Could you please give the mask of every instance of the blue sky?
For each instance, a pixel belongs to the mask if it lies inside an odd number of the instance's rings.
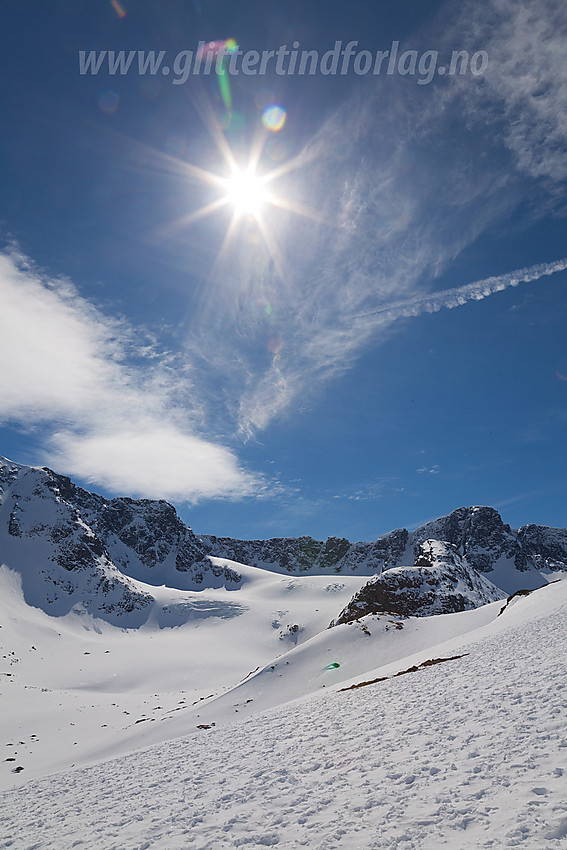
[[[49,2],[28,6],[8,0],[3,8],[0,236],[0,346],[0,452],[23,463],[46,464],[105,494],[168,498],[196,531],[244,537],[331,535],[368,540],[395,527],[416,525],[462,505],[493,504],[510,524],[566,525],[567,344],[566,339],[567,18],[562,0],[482,0],[460,3],[228,2],[208,0]],[[235,39],[242,54],[287,48],[325,53],[354,43],[346,72],[277,73],[273,57],[262,74],[225,73],[229,93],[217,73],[182,75],[187,50],[197,54],[198,44]],[[97,73],[79,73],[79,51],[166,51],[155,75],[138,73],[137,53],[127,74],[111,74],[105,57]],[[259,184],[268,197],[243,214],[229,177],[254,162],[246,203]],[[466,50],[471,63],[463,73],[449,73],[451,52]],[[283,128],[264,127],[270,105],[286,111]],[[389,51],[378,73],[373,73],[376,51]],[[387,73],[395,41],[399,57]]]

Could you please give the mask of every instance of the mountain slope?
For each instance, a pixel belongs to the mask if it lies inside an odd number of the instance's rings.
[[[184,737],[87,768],[49,777],[1,795],[0,835],[17,847],[39,845],[64,850],[79,845],[98,848],[203,847],[227,848],[276,846],[288,850],[304,846],[318,850],[381,848],[424,850],[444,846],[470,849],[518,846],[560,850],[567,839],[567,811],[564,800],[565,762],[565,661],[567,581],[516,599],[501,616],[473,631],[376,669],[367,668],[365,679],[386,677],[383,681],[344,692],[328,689],[242,720],[233,710],[233,722],[200,730],[188,722]],[[428,659],[453,658],[400,676],[395,675]],[[327,634],[348,634],[354,626],[343,625]],[[476,617],[486,609],[444,617]]]
[[[2,562],[17,570],[21,576],[26,602],[57,616],[67,614],[76,605],[96,616],[118,625],[122,621],[136,627],[147,618],[153,598],[144,593],[115,566],[102,542],[80,516],[75,507],[60,495],[57,477],[48,471],[12,465],[0,467],[0,550]]]
[[[155,606],[155,594],[148,585],[165,586],[182,590],[225,587],[235,589],[241,586],[242,576],[229,565],[214,563],[206,556],[193,532],[181,522],[173,507],[164,501],[121,499],[106,500],[75,485],[67,478],[47,469],[28,467],[2,460],[0,467],[0,562],[20,573],[26,601],[54,616],[67,614],[76,607],[120,627],[137,628],[150,617]]]

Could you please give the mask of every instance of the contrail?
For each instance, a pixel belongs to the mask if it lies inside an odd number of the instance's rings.
[[[400,301],[371,312],[351,317],[353,319],[363,319],[375,316],[382,316],[385,322],[393,321],[398,318],[415,316],[425,313],[432,313],[445,309],[452,309],[473,300],[479,301],[495,293],[517,285],[536,281],[545,276],[549,276],[567,269],[567,257],[550,263],[544,263],[521,269],[498,276],[491,277],[452,289],[438,292],[422,297]]]

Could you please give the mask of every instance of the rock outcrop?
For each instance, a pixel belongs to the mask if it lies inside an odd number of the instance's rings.
[[[456,545],[427,539],[419,547],[419,553],[413,566],[392,568],[373,578],[363,586],[330,625],[333,626],[359,619],[365,615],[386,612],[404,617],[413,616],[420,617],[451,613],[477,608],[488,603],[506,598],[506,594],[469,565],[459,554]]]

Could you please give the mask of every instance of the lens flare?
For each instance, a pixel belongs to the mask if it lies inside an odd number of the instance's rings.
[[[273,132],[277,132],[282,129],[286,122],[287,114],[284,108],[278,105],[269,105],[264,111],[262,115],[262,123],[265,128]]]
[[[98,101],[99,108],[104,112],[108,114],[113,114],[118,110],[120,101],[118,93],[112,90],[103,91],[99,96]]]
[[[111,5],[117,14],[119,18],[123,18],[125,17],[127,13],[118,1],[119,0],[111,0]]]

